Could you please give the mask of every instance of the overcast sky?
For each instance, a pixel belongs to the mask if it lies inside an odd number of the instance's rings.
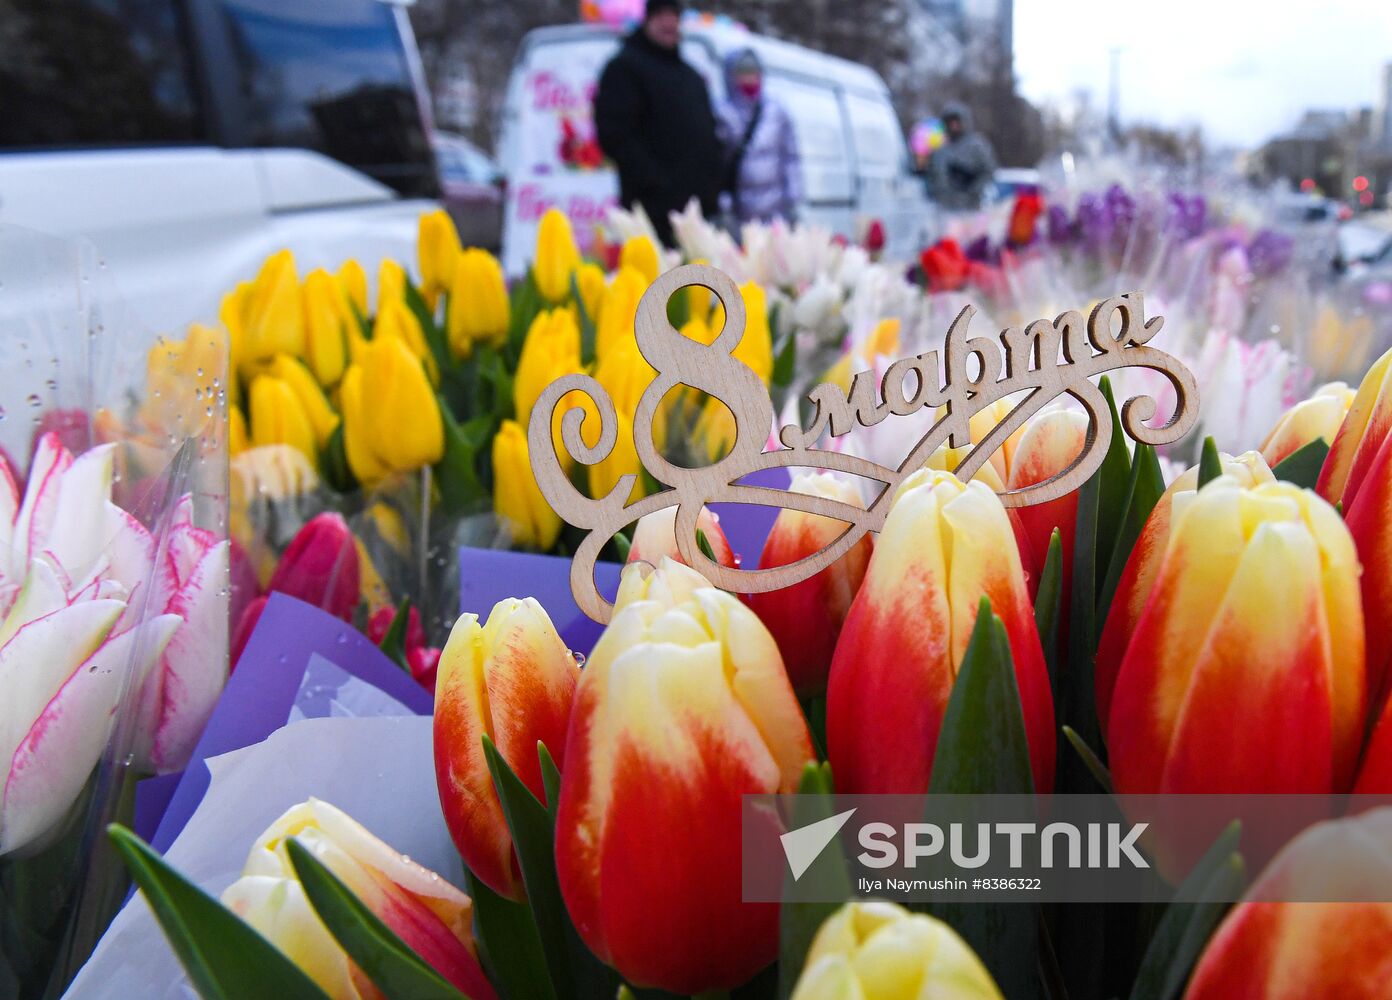
[[[1343,108],[1379,104],[1383,64],[1392,60],[1392,3],[1387,0],[1327,0],[1321,3],[1254,0],[1015,0],[1014,36],[1016,69],[1024,95],[1035,101],[1066,99],[1081,86],[1092,90],[1095,107],[1106,108],[1109,47],[1121,46],[1121,120],[1148,121],[1167,125],[1200,124],[1211,141],[1252,145],[1290,127],[1306,107]]]

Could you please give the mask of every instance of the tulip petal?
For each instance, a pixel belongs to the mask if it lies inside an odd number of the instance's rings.
[[[15,521],[12,545],[16,547],[15,557],[23,562],[44,548],[44,543],[51,531],[58,502],[58,492],[63,475],[73,464],[73,456],[62,444],[57,434],[49,431],[40,438],[31,462],[29,476],[22,503]]]
[[[166,609],[184,623],[166,647],[157,669],[148,676],[142,689],[141,705],[153,707],[138,738],[138,745],[149,748],[142,756],[145,764],[157,773],[167,773],[185,767],[226,682],[228,662],[221,652],[227,647],[228,625],[225,608],[229,543],[225,540],[206,550],[182,586],[170,599]]]

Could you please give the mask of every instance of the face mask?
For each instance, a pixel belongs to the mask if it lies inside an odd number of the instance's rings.
[[[749,99],[757,99],[761,92],[762,85],[760,80],[755,79],[739,81],[738,87],[743,96]]]

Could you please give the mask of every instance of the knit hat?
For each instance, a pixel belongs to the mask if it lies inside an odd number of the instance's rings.
[[[647,0],[645,12],[645,20],[651,18],[660,12],[669,11],[680,13],[684,10],[683,0]]]

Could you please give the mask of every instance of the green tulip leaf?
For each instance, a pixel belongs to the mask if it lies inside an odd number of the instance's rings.
[[[632,539],[621,531],[614,535],[613,540],[616,556],[616,562],[622,565],[627,563],[632,544]]]
[[[489,499],[489,493],[478,475],[477,462],[480,451],[491,439],[494,428],[492,417],[487,415],[477,417],[463,425],[456,422],[442,399],[440,409],[444,430],[444,452],[435,469],[443,503],[447,513],[455,517],[466,513],[470,508]]]
[[[1180,995],[1205,945],[1231,904],[1224,901],[1237,895],[1245,884],[1245,864],[1237,848],[1240,835],[1240,823],[1233,823],[1218,838],[1179,887],[1176,900],[1167,907],[1141,962],[1129,1000],[1173,1000]]]
[[[349,303],[350,308],[359,330],[364,340],[370,341],[372,338],[373,326],[369,319],[359,307],[357,303],[350,298]]]
[[[1099,382],[1099,388],[1106,400],[1111,420],[1111,436],[1105,456],[1099,470],[1099,499],[1097,529],[1096,571],[1094,575],[1100,584],[1107,562],[1115,555],[1118,539],[1125,523],[1127,502],[1130,491],[1132,472],[1132,460],[1116,405],[1110,378],[1103,376]]]
[[[1114,788],[1110,772],[1097,754],[1072,727],[1066,725],[1061,727],[1064,737],[1104,792],[1114,794]]]
[[[290,837],[285,844],[290,861],[309,901],[322,922],[352,961],[389,997],[412,997],[421,1000],[468,1000],[467,996],[446,980],[399,937],[300,842]]]
[[[1062,590],[1062,547],[1060,531],[1055,527],[1051,536],[1035,602],[1035,619],[1048,670],[1055,699],[1057,699],[1059,647],[1059,617],[1061,612]]]
[[[1004,794],[1033,794],[1034,786],[1023,712],[1008,638],[1001,619],[992,612],[989,599],[983,596],[969,643],[947,704],[933,760],[928,794],[979,795]],[[1032,996],[1036,987],[1037,907],[1026,903],[995,906],[935,900],[925,910],[949,923],[977,952],[1006,997]]]
[[[821,926],[842,905],[837,902],[783,902],[780,911],[780,945],[778,969],[778,997],[782,1000],[790,997],[805,964],[812,942]],[[831,816],[833,808],[833,789],[830,764],[810,762],[805,765],[800,781],[793,814],[789,819],[789,828],[796,829]],[[824,900],[852,898],[852,889],[844,858],[839,849],[823,850],[799,881],[816,886]],[[785,885],[791,884],[791,871],[785,874]]]
[[[771,384],[775,389],[786,390],[791,384],[796,372],[796,356],[797,350],[796,331],[789,330],[775,349],[774,362],[771,377]],[[775,323],[777,305],[770,311],[770,329],[776,329]]]
[[[528,906],[500,896],[466,869],[467,888],[474,905],[475,933],[482,961],[503,997],[554,997],[555,993],[535,921]]]
[[[539,744],[538,754],[550,809],[541,803],[502,756],[489,736],[483,737],[484,752],[510,832],[550,978],[559,997],[606,995],[617,987],[618,978],[585,948],[571,921],[560,892],[554,854],[555,832],[554,814],[559,798],[559,773],[548,751]]]
[[[346,456],[345,431],[344,419],[340,419],[325,444],[320,455],[320,467],[323,471],[324,478],[331,488],[340,493],[347,493],[355,490],[358,484]]]
[[[1331,447],[1321,438],[1316,438],[1289,455],[1275,466],[1272,471],[1276,479],[1288,482],[1303,488],[1312,489],[1316,487],[1320,474]]]
[[[1071,726],[1091,746],[1102,746],[1097,714],[1094,684],[1094,662],[1098,630],[1095,581],[1096,575],[1096,543],[1101,484],[1099,475],[1094,475],[1080,487],[1075,531],[1066,662],[1060,671],[1060,685],[1055,705],[1056,724]],[[1055,790],[1064,793],[1095,792],[1091,777],[1079,759],[1073,754],[1059,754]]]
[[[136,834],[117,823],[108,827],[108,836],[142,892],[192,984],[204,1000],[264,1000],[267,996],[292,1000],[328,1000],[328,995],[294,963],[250,926],[212,897],[183,877]]]
[[[696,532],[696,540],[698,548],[705,557],[713,562],[717,561],[713,548],[707,536],[703,530],[698,528]]]
[[[1221,457],[1213,438],[1209,436],[1204,439],[1201,452],[1198,475],[1197,487],[1200,489],[1222,474]]]
[[[379,649],[403,670],[407,673],[411,673],[406,654],[406,640],[412,599],[408,596],[403,598],[398,607],[387,631],[379,644]]]
[[[1143,528],[1165,490],[1165,483],[1156,452],[1151,445],[1137,444],[1132,460],[1126,502],[1125,517],[1108,561],[1106,574],[1098,599],[1097,621],[1105,623],[1122,574]]]
[[[420,290],[408,277],[405,282],[405,302],[411,312],[416,318],[439,373],[443,374],[454,368],[454,360],[448,346],[446,333],[443,327],[437,323]]]

